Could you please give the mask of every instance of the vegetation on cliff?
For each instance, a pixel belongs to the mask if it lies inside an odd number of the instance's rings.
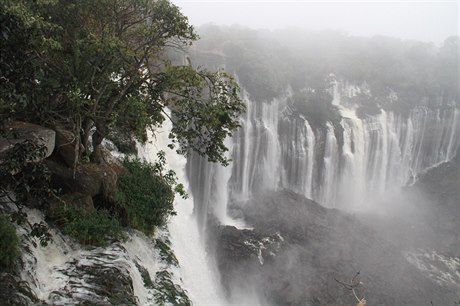
[[[192,150],[214,162],[228,164],[224,141],[239,125],[239,117],[246,109],[239,97],[239,87],[232,77],[223,71],[213,71],[193,66],[191,62],[172,60],[171,51],[185,59],[185,50],[199,37],[178,8],[167,0],[104,0],[100,1],[74,0],[0,0],[0,114],[0,194],[2,210],[7,211],[5,203],[15,203],[17,211],[12,216],[17,223],[27,222],[27,217],[22,208],[26,206],[41,209],[46,212],[48,220],[81,243],[104,247],[111,239],[123,239],[122,226],[130,226],[151,235],[156,226],[162,226],[174,212],[173,203],[175,193],[186,196],[182,186],[176,180],[174,173],[166,170],[164,155],[160,154],[158,162],[153,164],[127,159],[120,166],[104,153],[101,145],[105,137],[118,140],[132,153],[134,141],[146,142],[148,128],[153,131],[166,120],[173,121],[169,147],[186,156]],[[50,148],[45,148],[36,142],[22,139],[15,134],[15,124],[20,121],[33,123],[53,130],[56,135]],[[46,243],[47,229],[39,224],[31,235]]]
[[[175,192],[184,197],[186,197],[182,184],[178,184],[174,172],[170,170],[166,171],[165,166],[166,160],[163,152],[158,153],[158,161],[153,164],[147,163],[138,159],[131,160],[125,159],[123,164],[127,171],[119,177],[118,186],[119,188],[116,197],[116,205],[121,214],[126,216],[126,223],[131,227],[142,231],[147,234],[152,234],[156,227],[164,226],[170,216],[174,214],[174,209],[173,204]]]
[[[6,215],[0,214],[0,268],[8,268],[12,267],[15,263],[20,254],[20,250],[19,239],[16,233],[15,227],[10,221]]]
[[[168,50],[185,48],[198,38],[195,31],[176,6],[166,0],[126,1],[119,0],[87,1],[66,1],[62,0],[16,1],[2,0],[1,5],[1,54],[0,69],[2,76],[0,91],[0,109],[3,115],[1,124],[8,120],[23,120],[50,126],[61,126],[73,131],[80,145],[76,146],[80,154],[91,155],[89,140],[92,134],[92,147],[96,148],[112,131],[128,135],[142,141],[146,141],[146,129],[158,126],[166,119],[173,120],[174,126],[169,138],[179,153],[185,154],[191,149],[207,156],[211,161],[228,162],[223,153],[227,150],[223,141],[238,125],[238,117],[244,110],[244,104],[239,100],[237,83],[223,71],[212,72],[205,69],[194,69],[190,64],[180,65],[173,64],[167,57]],[[171,117],[165,112],[165,108],[171,109]]]

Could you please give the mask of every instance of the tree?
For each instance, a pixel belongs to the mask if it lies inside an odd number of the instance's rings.
[[[178,8],[166,0],[60,0],[14,1],[2,0],[2,21],[19,20],[16,33],[24,34],[20,42],[8,36],[2,45],[2,58],[5,50],[13,50],[20,45],[30,66],[23,98],[23,107],[17,107],[14,103],[11,118],[27,120],[47,125],[60,125],[74,130],[88,154],[90,147],[89,139],[92,134],[92,145],[95,149],[112,130],[131,135],[142,141],[146,141],[146,129],[158,127],[166,118],[173,121],[173,129],[170,136],[172,143],[179,153],[185,154],[192,149],[214,161],[226,164],[224,139],[238,126],[238,119],[245,108],[239,97],[237,85],[231,77],[222,71],[213,72],[199,68],[193,68],[191,64],[177,64],[168,59],[168,53],[172,50],[182,50],[198,38],[187,19]],[[1,101],[10,103],[16,98],[4,94],[11,92],[1,84]],[[22,60],[7,69],[18,72],[26,68]],[[8,77],[8,84],[15,84],[20,81],[20,73],[15,73]],[[15,56],[11,51],[3,61],[8,62]],[[29,19],[43,21],[39,24],[29,23]],[[33,33],[31,38],[23,33]],[[170,116],[165,108],[172,110]]]

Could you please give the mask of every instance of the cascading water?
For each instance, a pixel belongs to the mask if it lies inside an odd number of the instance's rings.
[[[242,127],[233,137],[232,174],[228,181],[227,197],[232,201],[243,202],[252,195],[270,189],[287,188],[311,198],[328,207],[338,207],[355,210],[370,209],[367,199],[382,195],[386,191],[400,187],[411,182],[416,174],[427,168],[448,160],[454,157],[460,144],[460,110],[454,106],[430,108],[420,106],[412,109],[407,115],[381,109],[378,114],[358,117],[355,110],[357,106],[349,102],[349,98],[361,93],[370,94],[365,88],[337,81],[332,89],[334,105],[338,108],[342,118],[338,125],[327,122],[324,128],[313,125],[305,118],[296,114],[289,102],[289,95],[269,102],[256,102],[243,95],[247,105],[247,112],[242,121]],[[192,177],[205,177],[209,180],[207,186],[214,186],[218,185],[209,173],[209,166],[206,161],[189,160],[189,167],[194,169]],[[210,203],[215,188],[211,188],[206,194],[202,193],[202,203]],[[394,94],[387,99],[393,100],[397,98]]]
[[[206,249],[204,236],[196,214],[199,214],[199,209],[194,211],[194,206],[193,195],[189,192],[189,198],[185,199],[176,197],[175,206],[176,216],[172,217],[168,225],[171,238],[171,246],[179,262],[179,274],[190,299],[196,305],[227,305],[228,303],[221,291],[220,283],[218,274],[213,264],[213,258],[207,253]],[[188,180],[186,176],[186,159],[167,147],[169,143],[169,131],[172,127],[168,120],[162,128],[155,133],[155,138],[150,137],[151,141],[145,146],[140,149],[140,156],[152,162],[156,159],[156,153],[161,150],[165,150],[167,164],[176,174],[179,181],[187,185]]]
[[[166,229],[157,229],[154,237],[148,237],[137,231],[131,230],[126,233],[128,239],[123,242],[112,242],[107,248],[83,248],[56,229],[50,228],[51,240],[47,247],[38,246],[28,235],[31,230],[27,224],[18,227],[18,233],[24,237],[24,242],[27,246],[22,259],[24,267],[21,271],[21,279],[27,283],[33,293],[41,302],[56,305],[72,305],[83,303],[102,305],[156,305],[170,301],[173,289],[177,305],[187,305],[186,297],[195,305],[232,305],[222,292],[219,277],[214,266],[214,259],[206,252],[205,237],[202,225],[197,217],[199,211],[194,209],[192,193],[187,200],[176,196],[175,203],[176,216],[172,217]],[[154,162],[159,151],[164,150],[169,167],[176,172],[179,181],[187,187],[186,166],[186,158],[178,155],[166,146],[169,142],[168,135],[172,124],[168,121],[156,134],[147,145],[138,147],[139,156],[150,162]],[[214,167],[215,175],[220,187],[226,188],[225,182],[230,178],[231,168]],[[26,209],[30,224],[45,222],[42,211]],[[165,258],[157,244],[170,245],[174,253],[172,257],[177,258],[177,262]],[[218,198],[221,204],[221,212],[226,210],[226,198]],[[221,217],[220,221],[225,222],[225,215],[216,210],[215,214]],[[247,300],[242,299],[237,301],[238,305]],[[28,305],[34,304],[33,300],[27,300]]]
[[[21,272],[21,279],[26,282],[36,297],[43,303],[55,305],[73,305],[81,303],[87,303],[101,305],[126,304],[155,305],[159,286],[156,272],[167,271],[170,265],[162,260],[158,250],[155,246],[155,241],[141,233],[133,230],[127,233],[127,240],[123,242],[116,242],[105,248],[93,248],[85,249],[75,243],[55,229],[50,229],[51,240],[46,247],[36,245],[28,235],[29,230],[26,223],[18,228],[18,232],[24,237],[26,246],[22,259],[24,267]],[[37,210],[26,209],[26,211],[30,224],[44,222],[43,213]],[[172,281],[177,284],[181,280],[173,275]],[[147,276],[152,281],[153,287],[146,282]]]
[[[280,182],[281,177],[273,174],[280,174],[281,168],[281,150],[279,140],[279,130],[278,132],[279,120],[280,106],[286,103],[287,97],[279,100],[277,99],[269,103],[253,103],[245,94],[242,98],[246,101],[247,109],[246,116],[242,122],[242,127],[237,133],[234,139],[234,144],[232,170],[232,175],[229,186],[232,191],[233,198],[242,201],[247,200],[250,195],[257,191],[268,189],[276,189]]]

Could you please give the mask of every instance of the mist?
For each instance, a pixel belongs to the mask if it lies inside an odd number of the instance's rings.
[[[459,34],[459,6],[457,1],[346,1],[248,1],[210,1],[176,0],[175,2],[189,18],[191,23],[198,27],[209,23],[219,25],[239,25],[254,29],[264,29],[275,30],[290,27],[318,31],[330,30],[343,32],[352,35],[370,37],[376,35],[383,35],[402,39],[417,40],[428,42],[441,43],[446,37]]]
[[[206,162],[197,157],[190,159],[189,177],[197,184],[195,191],[203,205],[227,212],[226,221],[210,225],[222,283],[230,299],[237,296],[243,305],[245,296],[254,303],[256,293],[261,305],[351,305],[365,299],[371,305],[454,305],[460,293],[458,219],[460,213],[458,188],[460,180],[458,149],[460,144],[459,55],[459,36],[452,36],[433,42],[382,35],[359,36],[341,31],[294,28],[257,30],[241,25],[222,26],[207,24],[198,28],[201,39],[188,51],[193,65],[216,69],[223,68],[239,82],[247,110],[239,132],[233,136],[230,169],[203,166]],[[226,186],[227,194],[225,202],[212,195],[217,186]],[[356,286],[357,299],[346,286],[355,275],[363,285]],[[198,186],[210,186],[205,193]]]
[[[458,1],[328,0],[174,0],[38,1],[18,0],[1,3],[0,124],[0,297],[3,304],[32,305],[307,306],[385,306],[460,306],[460,46]]]

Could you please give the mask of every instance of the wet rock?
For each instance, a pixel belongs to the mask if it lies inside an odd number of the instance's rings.
[[[5,272],[0,272],[0,300],[2,305],[17,306],[24,306],[35,305],[38,301],[37,297],[33,293],[25,282],[20,280],[20,278],[11,273]]]
[[[15,144],[23,142],[25,140],[29,140],[39,145],[42,145],[46,147],[45,155],[42,157],[45,158],[49,157],[52,153],[54,149],[55,145],[55,138],[56,134],[53,130],[37,125],[29,123],[23,122],[12,122],[6,127],[7,131],[6,134],[0,137],[0,157],[6,153],[6,151],[10,150]]]
[[[220,230],[219,241],[219,256],[221,265],[225,262],[228,270],[231,270],[232,262],[239,262],[245,260],[256,261],[263,265],[266,259],[275,256],[278,249],[279,249],[283,239],[279,234],[265,236],[253,230],[245,229],[239,229],[233,226],[222,226]]]
[[[48,298],[48,300],[55,301],[57,305],[66,304],[72,301],[72,304],[83,305],[139,305],[138,299],[134,294],[133,282],[130,275],[129,266],[123,258],[118,257],[118,252],[125,252],[120,246],[114,246],[112,250],[108,251],[100,250],[100,252],[93,251],[88,254],[84,254],[82,258],[67,262],[60,272],[69,279],[60,290],[53,291]]]
[[[109,166],[117,175],[124,173],[126,170],[122,164],[119,159],[112,155],[109,150],[105,148],[101,145],[98,145],[92,154],[92,158],[93,162],[100,164],[105,164]]]
[[[460,160],[453,159],[452,161],[442,163],[430,169],[419,175],[417,180],[414,185],[406,189],[409,199],[417,205],[420,201],[420,197],[424,199],[425,205],[420,207],[420,210],[424,212],[424,224],[430,224],[430,228],[434,231],[434,238],[430,241],[434,243],[433,247],[456,256],[460,255],[460,237],[458,234],[460,230]]]
[[[128,271],[118,267],[90,266],[80,266],[79,269],[84,273],[84,277],[88,279],[88,283],[93,286],[93,291],[100,297],[106,297],[108,301],[108,305],[137,305],[137,299],[134,294],[133,284]]]
[[[402,254],[402,250],[384,239],[371,228],[364,225],[358,218],[333,209],[327,209],[314,202],[288,190],[276,192],[267,192],[253,198],[242,207],[247,224],[253,227],[254,231],[238,230],[228,227],[223,230],[224,236],[219,242],[219,266],[224,283],[244,288],[254,285],[256,291],[274,305],[356,305],[356,300],[352,293],[335,280],[349,282],[356,272],[361,271],[359,279],[365,284],[357,290],[358,296],[366,298],[370,305],[429,305],[431,300],[436,305],[445,305],[452,304],[455,298],[455,290],[440,285],[412,265]],[[272,235],[278,232],[284,239],[275,255],[261,264],[255,260],[255,252],[244,241]],[[231,265],[225,262],[231,260]]]

